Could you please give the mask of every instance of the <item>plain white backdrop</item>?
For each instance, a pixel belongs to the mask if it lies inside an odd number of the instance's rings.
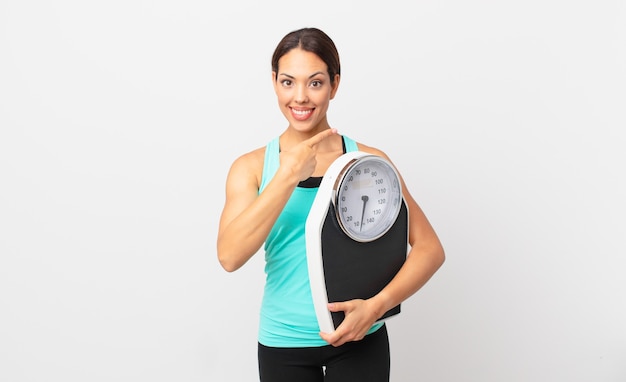
[[[0,382],[85,381],[256,381],[256,330],[264,273],[261,252],[235,274],[223,271],[216,260],[215,243],[227,169],[238,155],[263,145],[286,127],[270,85],[270,57],[275,46],[285,33],[304,26],[317,26],[332,36],[341,52],[343,77],[329,113],[330,124],[357,140],[381,148],[391,156],[443,241],[448,260],[427,286],[403,304],[403,313],[388,322],[392,349],[392,381],[510,381],[620,382],[626,380],[626,206],[625,199],[626,5],[623,1],[445,1],[420,3],[243,1],[233,2],[118,0],[104,2],[0,0]]]

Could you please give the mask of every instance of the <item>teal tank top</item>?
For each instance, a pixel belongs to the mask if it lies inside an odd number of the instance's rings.
[[[306,254],[305,225],[308,214],[317,192],[318,187],[305,187],[297,186],[267,237],[264,248],[265,252],[265,266],[266,280],[261,307],[258,340],[262,345],[274,347],[314,347],[328,345],[319,335],[319,329],[313,304],[309,282]],[[277,137],[266,145],[263,173],[259,194],[263,191],[276,172],[279,166],[279,138]],[[358,151],[356,142],[343,135],[345,152]],[[376,324],[370,332],[377,330],[383,324]]]

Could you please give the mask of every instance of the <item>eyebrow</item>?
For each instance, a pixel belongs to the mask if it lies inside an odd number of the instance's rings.
[[[320,74],[324,75],[324,73],[323,71],[319,71],[312,74],[308,77],[310,79]],[[283,76],[285,76],[289,78],[294,79],[295,77],[291,75],[285,73],[281,73],[278,75]]]

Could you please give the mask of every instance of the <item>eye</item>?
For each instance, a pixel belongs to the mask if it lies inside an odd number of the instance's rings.
[[[321,87],[323,84],[321,80],[313,80],[310,85],[310,86],[314,88]]]
[[[279,82],[285,87],[290,87],[292,85],[292,81],[289,79],[284,79]]]

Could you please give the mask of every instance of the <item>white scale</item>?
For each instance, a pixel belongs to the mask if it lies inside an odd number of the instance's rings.
[[[316,314],[321,332],[333,332],[344,319],[344,312],[329,312],[327,303],[358,299],[366,299],[375,295],[387,285],[405,262],[408,246],[408,210],[402,194],[401,182],[395,169],[385,158],[359,151],[345,153],[335,160],[324,175],[306,222],[306,246],[309,277]],[[400,304],[380,316],[379,322],[400,313]]]

